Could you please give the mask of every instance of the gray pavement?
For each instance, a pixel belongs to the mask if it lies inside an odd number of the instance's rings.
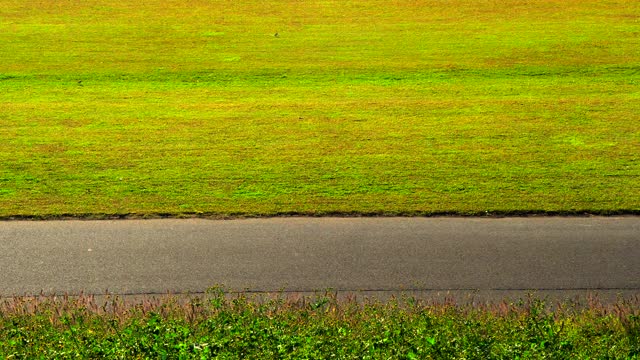
[[[221,220],[187,219],[92,221],[0,221],[0,296],[46,293],[78,293],[157,294],[167,292],[200,292],[217,283],[234,290],[310,292],[330,288],[339,291],[360,291],[373,294],[403,291],[410,293],[434,294],[471,292],[512,294],[535,289],[541,292],[571,294],[592,291],[630,295],[640,295],[640,217],[534,217],[530,218],[288,218]]]

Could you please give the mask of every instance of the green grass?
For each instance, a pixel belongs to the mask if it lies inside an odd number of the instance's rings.
[[[640,3],[631,1],[414,1],[144,1],[85,1],[79,2],[0,0],[0,217],[204,215],[231,216],[294,214],[367,214],[602,213],[640,213]]]
[[[605,305],[592,298],[586,303],[565,302],[553,305],[534,297],[516,301],[491,304],[457,305],[450,303],[424,303],[411,298],[398,299],[383,303],[371,300],[361,302],[338,300],[331,294],[300,298],[279,296],[269,300],[248,298],[244,295],[228,296],[219,289],[214,289],[205,296],[186,301],[173,298],[146,298],[137,302],[125,302],[115,297],[101,302],[86,296],[71,299],[63,297],[9,298],[0,303],[0,357],[10,359],[32,358],[169,359],[249,358],[256,359],[318,359],[322,358],[353,359],[637,359],[640,355],[640,311],[637,301],[620,299],[616,304]]]

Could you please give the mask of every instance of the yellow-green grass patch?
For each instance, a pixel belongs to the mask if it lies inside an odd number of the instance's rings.
[[[640,5],[626,1],[370,1],[286,1],[271,3],[256,1],[0,1],[0,217],[25,217],[206,214],[210,215],[351,214],[616,213],[639,213],[640,207]]]

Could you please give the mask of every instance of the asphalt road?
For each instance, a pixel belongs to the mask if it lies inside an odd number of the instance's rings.
[[[504,292],[534,289],[550,292],[603,291],[611,293],[640,294],[640,217],[587,217],[582,218],[536,217],[528,218],[288,218],[229,220],[186,219],[93,221],[0,221],[0,296],[46,293],[79,293],[155,294],[167,292],[200,292],[215,284],[223,284],[230,289],[256,291],[286,291],[306,292],[331,288],[337,291],[394,292],[465,292],[473,291]]]

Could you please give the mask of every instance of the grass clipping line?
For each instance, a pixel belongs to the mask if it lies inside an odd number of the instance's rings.
[[[515,302],[458,305],[448,300],[440,303],[420,301],[410,297],[394,298],[387,302],[371,300],[338,299],[334,292],[320,293],[314,296],[276,295],[269,298],[251,298],[244,294],[232,295],[217,287],[209,290],[206,295],[185,299],[168,296],[147,298],[133,302],[107,296],[101,303],[92,296],[67,297],[45,296],[4,298],[0,304],[0,354],[4,358],[74,358],[133,358],[164,357],[190,359],[215,357],[246,358],[325,358],[331,356],[343,359],[392,358],[578,358],[636,358],[640,353],[640,298],[620,299],[614,305],[604,305],[595,297],[587,298],[586,303],[568,302],[550,304],[531,296]]]
[[[223,220],[258,218],[289,217],[492,217],[496,218],[505,217],[537,217],[542,216],[565,217],[614,216],[640,216],[640,210],[627,209],[601,211],[585,210],[561,211],[529,210],[520,211],[516,210],[508,211],[481,211],[477,212],[469,211],[465,212],[455,211],[425,212],[426,211],[406,212],[382,211],[378,212],[281,212],[260,214],[244,213],[227,214],[223,213],[188,212],[178,213],[131,213],[109,214],[96,213],[29,215],[8,215],[0,216],[0,221],[36,221],[59,220],[105,220],[150,219],[200,219]]]

